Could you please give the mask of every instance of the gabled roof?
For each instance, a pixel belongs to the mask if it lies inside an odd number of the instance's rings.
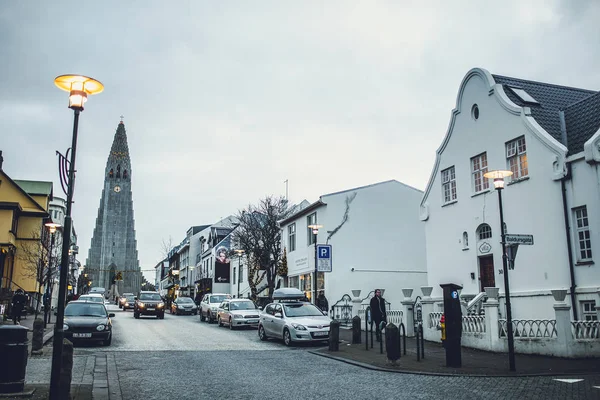
[[[26,192],[30,195],[36,195],[49,196],[51,200],[53,196],[53,182],[41,181],[17,180],[13,181],[22,188]]]
[[[0,174],[4,176],[8,182],[9,182],[29,200],[32,202],[35,207],[36,208],[41,212],[45,214],[45,216],[49,216],[48,215],[45,209],[34,199],[16,182],[9,177],[1,168],[0,170]],[[28,182],[26,181],[21,181],[24,182]]]
[[[418,193],[422,193],[424,192],[411,186],[403,183],[393,179],[389,180],[375,183],[358,187],[353,188],[344,190],[342,191],[334,192],[322,195],[321,198],[323,197],[341,194],[344,193],[359,190],[370,188],[376,186],[385,184],[394,183],[404,186],[408,188],[420,192]]]
[[[570,109],[570,114],[580,116],[586,113],[594,105],[587,102],[599,93],[595,91],[527,80],[497,75],[492,75],[495,82],[502,85],[507,96],[515,105],[530,107],[532,116],[544,130],[548,132],[553,138],[567,147],[570,155],[583,151],[583,143],[592,136],[583,125],[571,122],[572,130],[567,123],[566,133],[567,137],[566,144],[562,134],[560,116],[560,111]],[[538,104],[523,101],[511,88],[512,87],[524,90],[536,100]],[[596,116],[587,116],[594,121],[600,122],[600,116],[596,110]],[[565,111],[565,116],[569,115]]]
[[[293,214],[284,219],[279,221],[280,228],[281,227],[282,227],[293,220],[294,220],[315,210],[320,207],[327,204],[320,199],[315,202]]]

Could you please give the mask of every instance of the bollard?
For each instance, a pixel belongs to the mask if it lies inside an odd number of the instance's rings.
[[[393,365],[397,365],[397,361],[400,357],[400,336],[398,327],[392,323],[389,323],[385,328],[385,338],[386,346],[387,358]]]
[[[352,318],[352,344],[361,344],[361,319],[358,315]]]
[[[24,388],[27,362],[28,358],[28,340],[27,336],[28,328],[17,325],[0,325],[0,393],[15,393],[22,392]]]
[[[63,339],[63,349],[61,367],[59,379],[59,399],[70,399],[70,393],[72,376],[73,358],[73,343],[67,339]]]
[[[330,323],[329,342],[329,351],[339,351],[339,336],[340,322],[336,320],[334,320]]]
[[[380,341],[380,354],[383,354],[383,346],[384,338],[383,338],[385,327],[386,329],[386,322],[384,321],[382,321],[379,326]]]
[[[406,345],[406,334],[405,325],[402,323],[400,323],[399,328],[399,334],[402,339],[402,343],[399,347],[403,350],[403,354],[406,355],[406,350],[407,352]]]
[[[33,326],[32,347],[32,354],[42,354],[43,343],[44,327],[44,322],[40,317],[34,320]]]

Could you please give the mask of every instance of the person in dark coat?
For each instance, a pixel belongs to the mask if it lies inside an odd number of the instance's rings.
[[[380,325],[383,320],[387,325],[387,320],[386,303],[385,299],[381,297],[381,289],[375,289],[375,294],[370,303],[371,317],[372,321],[376,326],[376,331],[377,341],[381,341],[381,332]]]
[[[323,311],[327,312],[328,310],[328,301],[326,297],[325,296],[323,291],[321,291],[318,296],[316,300],[316,305]]]
[[[22,289],[18,289],[12,299],[12,314],[13,324],[20,325],[21,317],[22,313],[27,301],[27,298],[24,293]]]

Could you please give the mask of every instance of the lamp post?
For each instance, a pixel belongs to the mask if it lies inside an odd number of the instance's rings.
[[[314,293],[312,297],[312,303],[316,305],[317,291],[317,264],[318,260],[317,253],[317,247],[318,235],[319,229],[323,227],[323,225],[313,224],[308,226],[309,229],[312,229],[312,233],[315,235],[314,248],[314,265],[315,263],[313,274],[313,281]]]
[[[512,175],[512,171],[499,170],[495,170],[484,173],[484,178],[493,179],[494,187],[498,194],[498,199],[500,219],[503,270],[505,294],[506,298],[506,310],[507,330],[509,361],[509,365],[510,371],[516,371],[515,363],[514,342],[512,322],[509,281],[505,237],[504,222],[502,196],[502,192],[505,183],[504,179]]]
[[[65,301],[67,286],[67,276],[69,268],[69,254],[72,224],[71,211],[74,188],[76,153],[79,116],[84,109],[84,104],[87,100],[87,96],[102,92],[104,87],[99,81],[85,76],[77,75],[62,75],[55,78],[54,83],[59,89],[69,92],[69,106],[74,112],[74,119],[70,160],[68,171],[66,211],[64,221],[63,238],[61,258],[61,266],[59,282],[59,290],[56,321],[54,333],[50,391],[50,400],[58,400],[60,395],[59,386],[60,374],[62,359],[64,332],[63,328]]]
[[[187,282],[188,287],[189,295],[190,293],[190,298],[194,299],[194,295],[193,290],[194,292],[194,286],[193,288],[192,283],[190,280],[190,272],[192,272],[192,277],[193,275],[193,271],[195,267],[193,266],[188,266],[188,284]]]
[[[47,308],[45,303],[45,311],[44,326],[46,327],[49,322],[50,324],[50,311],[52,299],[51,279],[52,277],[52,265],[53,249],[55,238],[55,232],[61,225],[57,223],[49,222],[44,225],[48,228],[51,235],[50,251],[49,253],[48,268],[46,282],[46,295],[50,304]]]
[[[240,298],[240,285],[242,273],[241,270],[241,258],[244,252],[244,250],[240,249],[236,249],[235,251],[237,255],[238,259],[238,268],[237,287],[238,285],[237,292],[237,298]]]

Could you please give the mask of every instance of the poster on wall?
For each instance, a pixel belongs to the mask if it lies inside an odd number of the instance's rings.
[[[230,283],[230,260],[228,256],[230,243],[229,236],[217,245],[215,261],[215,283]]]

